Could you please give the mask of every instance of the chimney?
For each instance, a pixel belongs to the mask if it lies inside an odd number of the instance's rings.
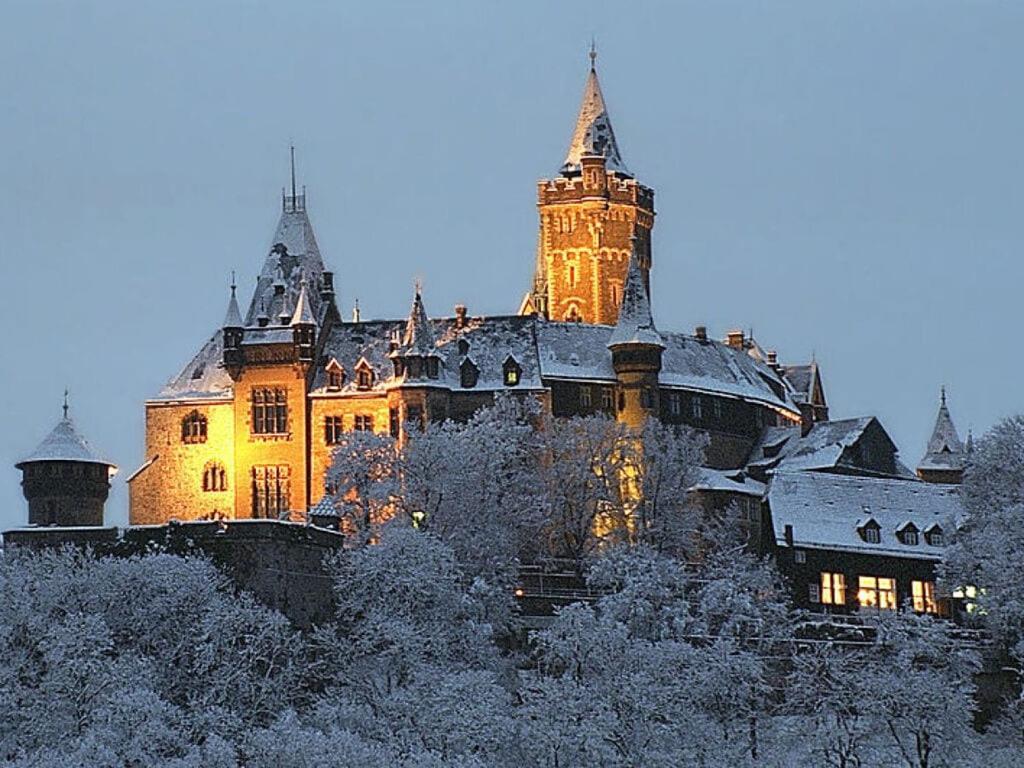
[[[774,350],[767,350],[767,361],[768,365],[774,368],[778,365],[777,358],[777,352]]]
[[[329,271],[324,271],[322,274],[321,298],[325,299],[334,293],[333,272]]]
[[[702,325],[698,325],[695,329],[695,336],[696,340],[702,343],[706,343],[708,341],[707,330],[706,326]]]
[[[787,523],[784,527],[784,536],[787,546],[792,547],[794,543],[793,525]]]
[[[744,333],[741,329],[727,332],[726,344],[731,348],[739,350],[744,350]]]
[[[455,325],[456,329],[462,329],[466,326],[467,310],[465,304],[456,304],[454,308],[456,321]]]

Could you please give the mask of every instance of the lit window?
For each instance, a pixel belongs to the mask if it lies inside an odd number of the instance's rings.
[[[938,605],[935,598],[935,583],[931,581],[918,581],[912,581],[912,597],[913,607],[915,611],[923,613],[938,614]]]
[[[337,445],[341,440],[343,429],[343,416],[327,416],[325,419],[325,443],[328,445]]]
[[[287,392],[282,388],[260,388],[252,390],[252,433],[257,434],[287,434]]]
[[[357,414],[354,419],[354,427],[356,431],[373,432],[373,416],[369,414]]]
[[[590,408],[592,405],[592,392],[590,386],[581,386],[579,390],[579,396],[580,406],[584,408]]]
[[[846,596],[845,575],[841,573],[821,572],[821,602],[825,604],[838,605],[845,605],[846,601]]]
[[[681,403],[681,397],[679,393],[675,392],[670,394],[669,399],[670,413],[674,416],[680,416],[682,408]]]
[[[225,491],[227,487],[226,478],[226,473],[223,465],[218,462],[209,462],[204,469],[202,481],[202,488],[204,492],[220,492]]]
[[[516,386],[520,383],[521,369],[517,362],[511,356],[505,360],[503,367],[503,376],[505,386]]]
[[[806,563],[806,551],[797,549],[799,550],[794,550],[794,562],[798,564],[802,564]]]
[[[181,431],[181,438],[182,442],[188,444],[205,443],[207,439],[207,420],[205,416],[196,411],[192,411],[182,420]]]
[[[895,610],[897,606],[895,583],[895,579],[882,577],[866,576],[859,576],[858,581],[858,602],[861,607],[868,608],[874,608],[882,610]]]
[[[251,469],[252,503],[251,510],[253,518],[279,519],[289,510],[290,502],[290,471],[288,466],[280,465],[278,466],[256,466]]]

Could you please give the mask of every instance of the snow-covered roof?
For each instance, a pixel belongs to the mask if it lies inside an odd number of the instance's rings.
[[[304,279],[300,285],[300,293],[293,311],[291,321],[291,325],[316,325],[316,319],[313,313],[311,302],[307,293],[306,282]]]
[[[232,283],[228,310],[227,310],[224,321],[221,326],[224,328],[242,328],[244,324],[240,311],[236,296],[236,286]]]
[[[223,364],[223,334],[218,330],[202,347],[193,359],[174,377],[169,381],[151,401],[167,401],[201,399],[220,399],[232,397],[233,382]]]
[[[768,491],[768,498],[776,544],[787,547],[786,526],[792,526],[793,547],[830,549],[893,556],[940,560],[943,547],[930,545],[922,535],[917,544],[903,544],[896,535],[898,528],[910,520],[921,531],[937,523],[945,530],[953,530],[964,514],[957,487],[923,482],[915,479],[866,477],[825,473],[779,471],[772,476]],[[880,543],[867,543],[858,531],[858,525],[869,519],[875,520],[880,528]]]
[[[783,375],[794,391],[794,398],[799,402],[809,402],[812,392],[813,382],[814,364],[805,364],[803,365],[787,365],[783,367]]]
[[[71,419],[64,416],[38,446],[27,456],[19,460],[16,466],[21,469],[24,464],[49,461],[66,461],[104,464],[110,467],[116,467],[113,463],[100,457],[77,431]]]
[[[323,283],[322,277],[325,269],[312,227],[305,208],[292,203],[283,210],[271,242],[271,246],[258,279],[245,319],[246,327],[257,325],[257,318],[262,314],[276,321],[284,313],[290,317],[301,293],[301,284],[304,279],[310,288],[308,295],[311,313],[317,318],[321,317],[319,291]],[[280,293],[275,288],[283,284],[285,290]]]
[[[940,405],[931,437],[928,442],[926,453],[917,467],[922,470],[963,470],[965,462],[965,450],[953,423],[946,402],[945,388],[942,388]]]
[[[631,175],[623,160],[617,144],[595,69],[590,67],[577,120],[566,158],[561,168],[562,173],[577,173],[581,171],[581,158],[587,156],[603,156],[606,160],[605,167],[609,170],[625,175]]]
[[[401,342],[397,352],[404,355],[412,355],[427,356],[436,354],[436,340],[423,303],[421,292],[417,289],[415,293],[413,302],[405,327]]]
[[[690,490],[705,491],[727,492],[759,498],[763,498],[766,488],[765,484],[751,478],[741,469],[721,470],[703,467],[700,470],[700,479]]]
[[[676,333],[659,333],[664,345],[659,383],[663,386],[704,393],[724,395],[777,408],[798,418],[798,407],[789,396],[787,389],[774,371],[745,352],[714,341],[699,341],[694,337]],[[566,322],[538,321],[537,332],[541,370],[545,378],[570,379],[614,383],[615,377],[610,353],[606,348],[613,331],[611,326]]]
[[[635,251],[634,241],[634,252],[630,257],[618,320],[608,342],[609,347],[631,344],[654,346],[664,348],[664,343],[654,324],[649,298]]]

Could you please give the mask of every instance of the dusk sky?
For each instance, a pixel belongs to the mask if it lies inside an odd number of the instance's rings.
[[[689,331],[703,323],[715,337],[743,327],[786,362],[819,361],[833,418],[877,414],[912,467],[924,451],[943,383],[962,436],[1024,409],[1024,359],[1012,339],[1021,326],[1024,158],[1020,74],[1024,69],[1024,2],[795,2],[303,3],[5,2],[0,17],[0,260],[4,272],[0,477],[0,531],[28,520],[14,464],[55,426],[65,385],[71,389],[72,416],[95,448],[119,466],[106,522],[127,521],[126,479],[143,461],[144,401],[185,364],[225,316],[231,269],[237,270],[243,307],[270,244],[293,141],[319,246],[335,277],[344,316],[358,297],[365,318],[405,316],[415,279],[422,279],[428,313],[448,316],[459,301],[475,314],[513,314],[530,282],[537,236],[536,179],[555,174],[566,150],[585,79],[590,36],[597,38],[599,74],[625,163],[657,193],[652,300],[659,328]]]

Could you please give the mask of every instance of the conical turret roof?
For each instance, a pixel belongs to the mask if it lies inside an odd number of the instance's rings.
[[[312,312],[310,301],[307,294],[306,285],[306,281],[303,280],[300,287],[300,291],[292,317],[291,326],[302,325],[316,325],[316,320]]]
[[[617,323],[608,342],[609,347],[630,344],[642,344],[664,348],[664,342],[654,323],[649,299],[636,254],[636,242],[634,237],[634,247],[629,264]]]
[[[236,286],[232,283],[229,305],[222,327],[225,328],[240,328],[244,327],[244,323],[240,311],[236,296]]]
[[[414,355],[427,356],[436,354],[434,335],[423,303],[420,290],[417,288],[403,336],[401,345],[398,351],[404,355]]]
[[[19,461],[16,466],[21,469],[25,464],[52,461],[68,461],[103,464],[112,467],[116,467],[112,463],[100,457],[77,431],[72,421],[66,414],[37,447],[30,454]]]
[[[594,66],[593,60],[586,82],[581,105],[569,149],[561,169],[561,173],[579,173],[581,169],[580,159],[585,156],[605,156],[607,169],[626,175],[631,175],[623,160],[616,141],[609,115]],[[592,50],[592,61],[595,56]]]
[[[945,388],[941,390],[940,405],[931,437],[928,442],[926,453],[917,468],[923,470],[936,469],[963,469],[965,456],[964,446],[960,439],[947,407]]]

